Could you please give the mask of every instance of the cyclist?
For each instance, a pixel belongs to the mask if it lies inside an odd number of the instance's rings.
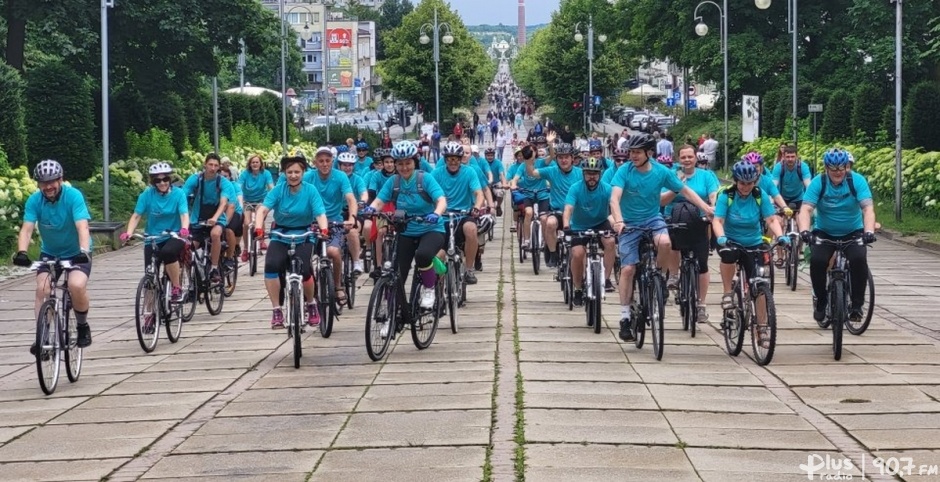
[[[367,204],[371,204],[387,180],[396,174],[395,161],[391,154],[391,149],[383,149],[381,154],[377,154],[381,159],[382,165],[379,169],[372,172],[367,186],[368,194]],[[383,249],[375,249],[374,243],[378,240],[384,239],[385,231],[384,221],[380,219],[365,218],[364,223],[364,228],[365,232],[369,233],[369,242],[373,244],[373,250],[375,261],[373,270],[369,277],[377,280],[381,273],[381,268],[383,260]]]
[[[419,300],[420,306],[425,309],[432,309],[436,300],[435,289],[437,275],[433,268],[433,259],[444,245],[444,228],[440,218],[447,208],[447,200],[442,189],[433,176],[416,172],[417,157],[417,147],[409,141],[399,141],[392,150],[391,154],[395,161],[397,175],[386,181],[373,202],[364,209],[364,214],[370,214],[382,209],[386,203],[394,202],[396,210],[404,211],[407,215],[424,216],[425,223],[409,223],[404,232],[400,233],[398,244],[397,261],[401,280],[407,279],[413,259],[416,266],[416,274],[420,279],[422,287]]]
[[[594,158],[589,158],[582,162],[581,168],[583,180],[575,183],[570,187],[566,195],[563,219],[564,232],[592,230],[599,231],[612,231],[609,213],[609,202],[611,195],[611,186],[600,181],[602,167],[600,161]],[[574,292],[574,304],[580,307],[583,303],[583,286],[587,238],[573,237],[571,241],[571,269]],[[606,274],[613,271],[616,252],[614,237],[603,237],[602,242],[604,253],[604,267]],[[605,291],[613,292],[613,287],[608,277],[605,281]]]
[[[613,178],[617,171],[629,158],[629,150],[618,148],[613,151],[612,161],[604,171],[601,178],[601,182],[609,184],[613,181]]]
[[[90,326],[87,321],[89,302],[86,288],[92,265],[91,256],[93,245],[88,225],[91,218],[84,198],[81,192],[69,185],[63,185],[64,172],[60,163],[54,160],[43,160],[34,167],[33,176],[40,190],[27,197],[23,213],[23,223],[20,229],[17,242],[17,251],[13,258],[13,264],[26,268],[32,264],[27,253],[34,230],[38,225],[41,243],[40,260],[56,259],[68,260],[76,269],[71,272],[68,279],[70,297],[76,318],[78,335],[77,346],[83,348],[89,346],[92,341]],[[34,315],[38,317],[40,306],[49,294],[49,268],[45,264],[37,270]],[[32,355],[38,355],[38,346],[34,343],[29,350]]]
[[[210,278],[213,283],[217,283],[221,281],[218,265],[221,254],[221,239],[227,222],[226,211],[227,204],[237,196],[233,184],[218,174],[220,167],[220,156],[215,153],[208,153],[204,162],[204,168],[202,172],[192,174],[183,185],[183,189],[187,196],[192,196],[193,202],[190,208],[191,218],[195,218],[200,223],[204,223],[209,226],[211,270]],[[193,242],[198,245],[205,241],[206,233],[204,229],[193,229]]]
[[[757,249],[763,245],[763,220],[767,225],[768,229],[780,243],[788,243],[790,238],[783,236],[779,226],[774,220],[774,209],[770,196],[758,186],[760,175],[757,168],[746,157],[731,167],[734,185],[722,190],[717,199],[712,227],[719,246],[724,247],[730,240],[748,249]],[[736,263],[742,263],[748,278],[753,277],[755,264],[764,265],[765,259],[752,253],[739,251],[719,250],[721,260],[720,267],[723,289],[721,304],[723,310],[733,309],[732,282],[736,269]],[[760,331],[760,340],[763,345],[769,343],[768,334]]]
[[[691,250],[697,258],[699,270],[698,323],[706,323],[708,316],[705,301],[710,278],[708,269],[709,247],[708,225],[702,221],[703,213],[680,195],[668,190],[661,195],[661,201],[665,207],[664,216],[674,223],[683,223],[687,226],[682,229],[673,229],[670,233],[674,251],[672,265],[679,266],[679,254],[678,247]],[[706,168],[696,167],[697,159],[695,146],[685,145],[678,148],[679,168],[677,172],[679,179],[702,199],[707,199],[710,206],[715,206],[718,191],[720,185],[716,176]],[[676,273],[671,273],[670,278],[676,277]]]
[[[356,154],[358,158],[355,168],[355,172],[362,176],[369,172],[372,168],[373,161],[371,157],[368,156],[369,148],[369,144],[364,141],[359,141],[356,145]]]
[[[354,270],[355,276],[362,273],[362,265],[359,259],[359,241],[356,218],[358,207],[358,202],[353,192],[349,178],[344,172],[333,168],[333,157],[330,149],[321,147],[317,151],[315,157],[315,169],[304,175],[304,180],[314,186],[322,199],[328,222],[343,222],[346,231],[333,230],[328,241],[327,255],[332,260],[336,301],[341,305],[346,304],[346,294],[342,281],[342,247],[345,236],[349,242],[349,251],[356,263]],[[344,158],[352,153],[343,153]],[[344,210],[348,213],[346,217],[343,216]]]
[[[240,173],[238,182],[240,186],[246,203],[244,207],[248,209],[248,215],[244,216],[243,235],[243,246],[241,258],[241,262],[247,262],[249,254],[249,239],[251,235],[248,231],[248,226],[253,220],[254,206],[264,201],[265,194],[273,188],[274,182],[271,173],[264,166],[261,156],[254,154],[249,157],[246,169]],[[262,250],[266,247],[262,242]]]
[[[534,150],[533,146],[523,146],[516,149],[516,164],[510,168],[511,181],[510,188],[514,190],[519,188],[531,191],[543,190],[549,188],[546,180],[535,177],[527,173],[526,162],[524,158],[525,153],[529,153],[530,157],[534,155],[529,152]],[[523,234],[523,249],[529,248],[531,236],[531,225],[533,213],[533,206],[537,204],[540,213],[547,213],[549,209],[549,192],[541,192],[536,196],[530,192],[520,193],[519,199],[522,201],[516,203],[524,205]],[[534,161],[534,168],[541,168],[547,165],[544,158],[540,157]]]
[[[773,204],[777,206],[782,211],[785,216],[792,216],[792,211],[784,200],[777,185],[773,181],[772,176],[765,175],[764,166],[764,160],[761,154],[752,150],[742,157],[743,161],[751,163],[757,169],[759,176],[759,180],[757,186],[763,192],[767,193],[771,199]],[[783,230],[783,219],[775,214],[774,220]]]
[[[604,155],[604,148],[601,140],[592,138],[588,142],[588,155],[582,159],[594,158],[598,161],[603,173],[611,163],[608,160]]]
[[[255,214],[255,236],[259,238],[264,236],[264,221],[269,211],[273,210],[275,227],[271,230],[271,241],[265,260],[264,275],[266,288],[273,310],[271,325],[272,329],[284,328],[284,319],[282,307],[283,299],[281,281],[288,269],[290,262],[288,255],[289,243],[278,238],[277,234],[301,234],[309,229],[320,232],[323,237],[329,236],[327,217],[323,201],[316,187],[301,180],[307,168],[306,158],[300,153],[296,151],[281,159],[280,166],[286,180],[276,185],[266,196],[262,204],[257,207]],[[295,254],[300,261],[300,273],[303,278],[303,288],[306,301],[307,323],[312,326],[318,325],[320,321],[319,313],[314,296],[315,290],[311,267],[313,244],[310,240],[297,244]]]
[[[447,200],[448,210],[472,210],[471,216],[465,217],[456,223],[454,236],[456,245],[464,247],[464,261],[466,269],[464,280],[468,285],[476,284],[477,280],[474,271],[479,245],[477,235],[478,228],[476,219],[479,215],[484,204],[483,188],[480,184],[479,176],[474,171],[474,166],[463,164],[464,153],[463,148],[460,144],[455,142],[445,144],[441,150],[446,163],[435,169],[432,175],[442,189]],[[449,224],[445,224],[445,244],[451,234],[449,230]],[[443,257],[443,253],[439,253],[439,257]]]
[[[709,215],[714,211],[693,190],[681,182],[675,172],[657,163],[649,162],[656,143],[649,134],[636,134],[629,137],[624,146],[629,150],[631,162],[619,168],[613,179],[610,206],[615,231],[623,233],[628,226],[653,229],[653,240],[657,248],[659,266],[677,273],[677,266],[671,266],[671,245],[664,220],[659,210],[661,190],[665,188],[679,192],[688,200]],[[619,237],[619,252],[621,259],[619,290],[621,306],[620,338],[626,341],[632,340],[630,307],[633,295],[633,282],[639,257],[639,246],[643,232],[633,231]]]
[[[563,143],[553,150],[556,165],[535,169],[534,164],[534,158],[526,159],[526,173],[534,178],[547,180],[551,186],[549,203],[551,211],[563,211],[568,191],[573,184],[583,179],[581,168],[573,166],[573,146]],[[550,268],[557,266],[558,261],[557,246],[557,231],[563,224],[560,215],[550,215],[550,211],[540,211],[540,217],[544,225],[543,231],[546,243],[546,265]],[[549,134],[550,140],[554,141],[554,134]]]
[[[244,199],[241,185],[234,178],[232,168],[223,165],[220,169],[220,175],[225,179],[229,180],[236,192],[235,200],[228,205],[226,209],[226,215],[229,221],[225,229],[225,233],[227,245],[227,251],[223,254],[228,267],[237,268],[237,263],[235,250],[238,246],[237,240],[243,236],[244,214]]]
[[[338,156],[338,161],[340,166],[340,170],[348,175],[353,194],[357,201],[357,205],[361,206],[366,204],[369,200],[369,196],[365,180],[360,176],[354,172],[356,160],[355,156],[350,153],[345,153]],[[354,261],[353,264],[354,275],[359,276],[364,271],[363,262],[360,258],[361,250],[361,242],[360,234],[366,232],[362,230],[363,226],[363,222],[357,218],[355,226],[347,235],[347,243],[349,247],[351,257]],[[348,214],[348,209],[344,209],[344,214]],[[370,171],[366,174],[371,174],[375,171]]]
[[[507,186],[505,169],[502,162],[498,159],[496,149],[492,147],[487,147],[484,151],[484,159],[491,175],[493,184],[498,182],[503,187]],[[497,198],[495,187],[491,191],[495,208],[496,216],[502,216],[502,204],[503,198],[502,191]]]
[[[779,190],[784,201],[790,209],[799,212],[803,196],[812,179],[808,164],[798,159],[796,145],[785,144],[780,147],[779,154],[780,158],[772,169],[771,178]],[[778,251],[777,262],[777,268],[783,268],[785,261],[782,251]],[[782,224],[786,221],[781,219]]]
[[[825,172],[818,175],[813,179],[806,191],[798,218],[798,225],[803,239],[811,248],[810,270],[815,302],[813,313],[816,321],[825,320],[825,311],[828,299],[826,282],[829,263],[836,248],[832,246],[811,244],[815,236],[831,240],[848,240],[860,234],[866,244],[876,241],[874,233],[876,222],[871,191],[867,179],[851,169],[850,153],[835,147],[827,151],[823,157]],[[865,246],[852,245],[846,248],[845,255],[850,265],[851,305],[848,316],[855,323],[861,319],[868,274],[867,253]],[[816,220],[811,233],[811,215],[816,211]]]
[[[668,169],[672,170],[674,168],[674,164],[673,159],[671,155],[661,155],[657,157],[657,161]]]

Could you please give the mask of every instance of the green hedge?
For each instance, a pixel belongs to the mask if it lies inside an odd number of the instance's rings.
[[[187,126],[185,106],[181,96],[173,92],[164,93],[160,98],[151,99],[150,106],[151,117],[153,122],[154,127],[158,127],[167,131],[171,134],[173,141],[173,146],[177,153],[181,153],[189,148],[188,130]]]
[[[904,147],[921,147],[929,151],[940,150],[940,137],[937,130],[940,123],[940,83],[926,81],[915,85],[907,97],[907,102],[904,107],[902,127]]]
[[[373,150],[380,145],[381,137],[370,129],[361,130],[355,126],[351,125],[330,125],[330,139],[333,145],[337,145],[344,144],[347,138],[357,139],[360,133]],[[319,146],[328,144],[326,137],[326,127],[318,127],[302,133],[301,137],[304,141],[311,142]]]
[[[26,165],[28,161],[27,150],[27,133],[25,121],[25,83],[17,70],[3,62],[0,62],[0,104],[3,108],[3,112],[0,116],[0,144],[3,148],[11,167]]]

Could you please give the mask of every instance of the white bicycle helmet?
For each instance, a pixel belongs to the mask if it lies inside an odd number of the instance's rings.
[[[477,222],[477,233],[480,235],[487,234],[491,230],[492,230],[495,224],[495,219],[492,214],[485,214],[480,216]]]
[[[416,145],[409,141],[399,141],[392,147],[391,155],[395,160],[408,159],[414,158],[418,153]]]
[[[37,182],[47,182],[56,180],[62,178],[64,172],[60,163],[54,160],[43,160],[36,165],[34,169],[34,177]]]
[[[448,142],[443,146],[442,151],[442,156],[446,157],[449,156],[464,156],[464,151],[463,147],[460,143],[454,142]]]
[[[339,163],[354,164],[358,162],[357,155],[351,152],[344,152],[339,154],[337,159]]]
[[[153,176],[163,174],[170,174],[174,171],[171,165],[165,162],[157,162],[149,167],[149,175]]]

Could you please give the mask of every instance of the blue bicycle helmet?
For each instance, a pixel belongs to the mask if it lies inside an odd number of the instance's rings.
[[[391,150],[391,156],[396,160],[407,159],[411,159],[417,156],[418,152],[415,144],[409,141],[398,141]]]
[[[754,164],[743,160],[736,163],[732,168],[732,173],[734,181],[749,182],[755,182],[759,179],[759,174]]]
[[[841,148],[831,148],[823,155],[823,161],[826,168],[834,168],[847,167],[851,161],[849,153]]]
[[[602,151],[603,149],[602,143],[598,140],[590,140],[589,143],[589,150],[592,151]]]
[[[355,145],[358,152],[358,150],[363,150],[368,151],[369,147],[368,143],[364,141],[361,141]]]
[[[344,145],[341,145],[336,148],[338,154],[346,152],[350,151],[349,150],[348,146]]]

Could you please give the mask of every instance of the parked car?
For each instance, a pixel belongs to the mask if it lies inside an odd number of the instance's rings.
[[[630,128],[636,130],[640,130],[642,122],[650,116],[647,114],[637,113],[631,118],[629,125]]]
[[[614,118],[615,122],[621,125],[625,126],[629,126],[632,119],[636,114],[636,110],[632,108],[624,108],[618,116]]]

